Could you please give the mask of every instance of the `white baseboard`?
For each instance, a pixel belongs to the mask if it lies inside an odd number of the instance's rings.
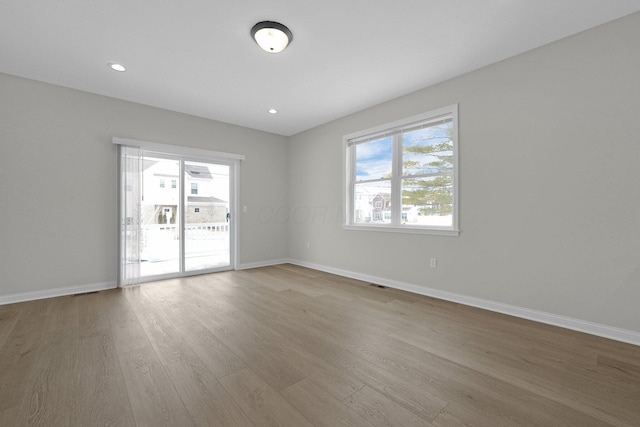
[[[8,295],[0,296],[0,305],[43,299],[76,294],[98,291],[117,288],[116,282],[103,282],[101,283],[97,283],[44,290],[27,292]]]
[[[478,298],[463,295],[388,279],[335,268],[299,260],[290,259],[285,262],[342,276],[364,281],[419,294],[505,314],[534,321],[564,328],[640,346],[640,332],[628,330],[564,316]]]
[[[377,284],[418,294],[488,310],[564,328],[640,346],[640,332],[605,325],[583,320],[478,298],[435,289],[383,278],[294,259],[278,259],[237,265],[236,269],[241,270],[289,263],[329,273]],[[98,283],[36,291],[0,296],[0,305],[82,293],[112,289],[118,287],[115,281]]]
[[[263,261],[251,263],[244,263],[236,265],[236,270],[242,270],[255,268],[271,266],[275,265],[284,264],[292,261],[288,259],[279,259],[277,260],[273,260]]]

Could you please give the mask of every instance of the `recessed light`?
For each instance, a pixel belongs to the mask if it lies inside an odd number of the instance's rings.
[[[268,110],[268,113],[273,114],[277,114],[278,112],[279,111],[273,108],[272,108]]]
[[[118,72],[122,72],[126,71],[126,69],[122,64],[116,63],[110,63],[108,64],[110,68]]]

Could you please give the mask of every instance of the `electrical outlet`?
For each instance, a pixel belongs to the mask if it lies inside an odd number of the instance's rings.
[[[433,268],[437,268],[437,258],[431,258],[430,261],[430,267]]]

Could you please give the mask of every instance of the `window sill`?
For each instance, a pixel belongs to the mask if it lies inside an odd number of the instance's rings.
[[[440,228],[431,228],[419,227],[401,226],[379,225],[343,225],[343,229],[347,230],[370,231],[400,233],[434,235],[449,236],[459,236],[460,232],[459,230]]]

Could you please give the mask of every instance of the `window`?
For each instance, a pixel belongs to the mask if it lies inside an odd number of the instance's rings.
[[[352,229],[425,233],[430,234],[458,235],[458,177],[457,104],[444,108],[353,134],[344,137],[346,157],[345,179],[346,187],[345,207],[346,213],[345,228]]]
[[[200,208],[196,208],[198,207],[194,208],[194,212],[196,213],[199,213],[200,212]]]
[[[171,187],[172,189],[176,189],[177,187],[177,180],[173,179],[171,181]]]
[[[160,188],[165,188],[165,179],[161,178],[159,181],[159,184]]]
[[[197,195],[198,193],[198,184],[196,183],[191,183],[191,194],[193,195]]]

